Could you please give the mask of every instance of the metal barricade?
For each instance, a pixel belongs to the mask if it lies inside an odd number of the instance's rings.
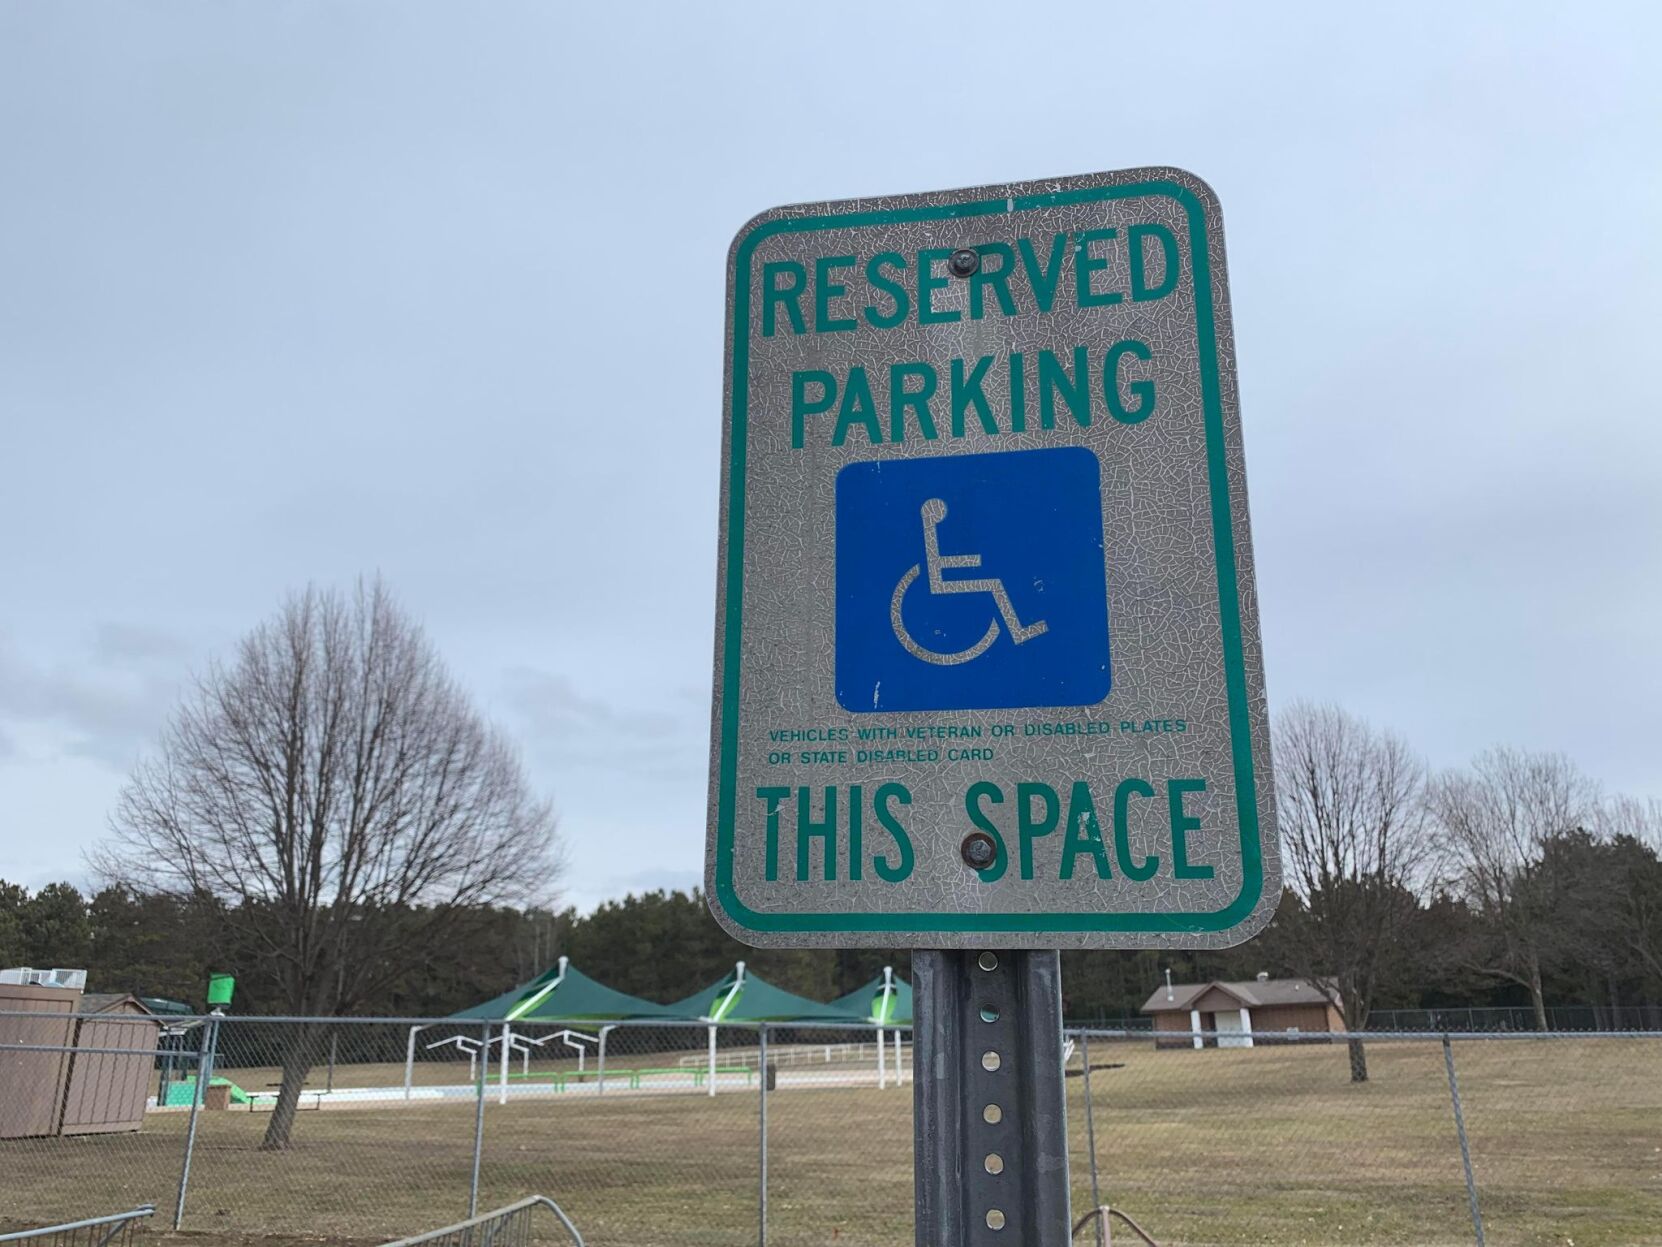
[[[414,1247],[419,1244],[431,1247],[526,1247],[531,1241],[534,1213],[539,1209],[547,1209],[555,1214],[577,1247],[585,1247],[580,1233],[567,1215],[553,1200],[543,1196],[532,1196],[515,1203],[438,1230],[388,1243],[384,1247]]]
[[[30,1243],[45,1247],[125,1247],[133,1242],[137,1223],[154,1215],[154,1206],[147,1204],[131,1211],[35,1229],[0,1234],[0,1243]]]

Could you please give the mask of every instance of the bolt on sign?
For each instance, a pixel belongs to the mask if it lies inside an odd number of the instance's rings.
[[[1178,169],[1143,169],[971,190],[785,207],[762,213],[738,232],[730,256],[707,886],[714,915],[738,938],[762,946],[1219,947],[1258,931],[1279,901],[1279,867],[1231,328],[1219,203],[1203,181]]]

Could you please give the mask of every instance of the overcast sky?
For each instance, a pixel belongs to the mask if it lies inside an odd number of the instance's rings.
[[[1439,766],[1499,742],[1569,752],[1608,787],[1662,798],[1662,427],[1656,391],[1662,244],[1662,81],[1657,5],[904,4],[579,6],[554,3],[102,3],[8,0],[0,20],[0,878],[81,881],[128,765],[150,744],[186,679],[299,586],[382,572],[489,715],[513,735],[563,818],[572,904],[702,877],[726,247],[742,221],[771,205],[1168,163],[1195,170],[1221,195],[1227,229],[1270,701],[1329,699],[1407,735]]]

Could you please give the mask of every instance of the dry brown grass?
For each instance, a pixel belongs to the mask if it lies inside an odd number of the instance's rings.
[[[1134,1215],[1163,1245],[1462,1244],[1472,1239],[1439,1045],[1371,1045],[1372,1082],[1351,1086],[1340,1047],[1156,1053],[1145,1044],[1093,1047],[1093,1111],[1102,1194]],[[1662,1041],[1591,1040],[1457,1045],[1456,1052],[1490,1243],[1530,1247],[1662,1244]],[[574,1096],[488,1107],[481,1199],[486,1207],[536,1192],[554,1195],[572,1212],[593,1247],[735,1247],[756,1242],[756,1094],[725,1093],[715,1098],[686,1094]],[[305,1241],[368,1244],[442,1224],[465,1211],[473,1125],[471,1103],[398,1105],[386,1109],[305,1113],[287,1153],[259,1153],[262,1114],[204,1114],[183,1243],[290,1245],[246,1236],[257,1230]],[[770,1098],[770,1239],[774,1247],[903,1247],[911,1242],[910,1089],[786,1087]],[[38,1218],[76,1215],[148,1199],[171,1207],[185,1115],[152,1114],[141,1134],[0,1144],[0,1193],[6,1212]],[[1091,1204],[1082,1079],[1068,1079],[1076,1208]]]

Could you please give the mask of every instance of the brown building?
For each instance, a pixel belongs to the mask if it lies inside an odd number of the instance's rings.
[[[83,995],[59,1127],[62,1135],[137,1131],[142,1125],[156,1057],[142,1054],[157,1049],[161,1024],[137,998],[126,994],[91,994]]]
[[[0,984],[0,1041],[34,1050],[0,1052],[0,1139],[140,1130],[160,1026],[156,1019],[135,997],[123,995],[83,995],[79,989],[11,983]]]
[[[1295,1042],[1344,1031],[1341,1011],[1308,981],[1296,979],[1272,979],[1261,973],[1255,980],[1243,982],[1214,981],[1205,983],[1161,986],[1145,1003],[1140,1012],[1152,1015],[1157,1047],[1251,1047],[1255,1043],[1251,1032],[1260,1032],[1259,1042]],[[1272,1040],[1261,1035],[1269,1030],[1283,1033]]]
[[[0,1051],[0,1140],[58,1133],[63,1095],[69,1072],[80,991],[22,983],[4,983],[0,985],[0,1043],[21,1046]]]

